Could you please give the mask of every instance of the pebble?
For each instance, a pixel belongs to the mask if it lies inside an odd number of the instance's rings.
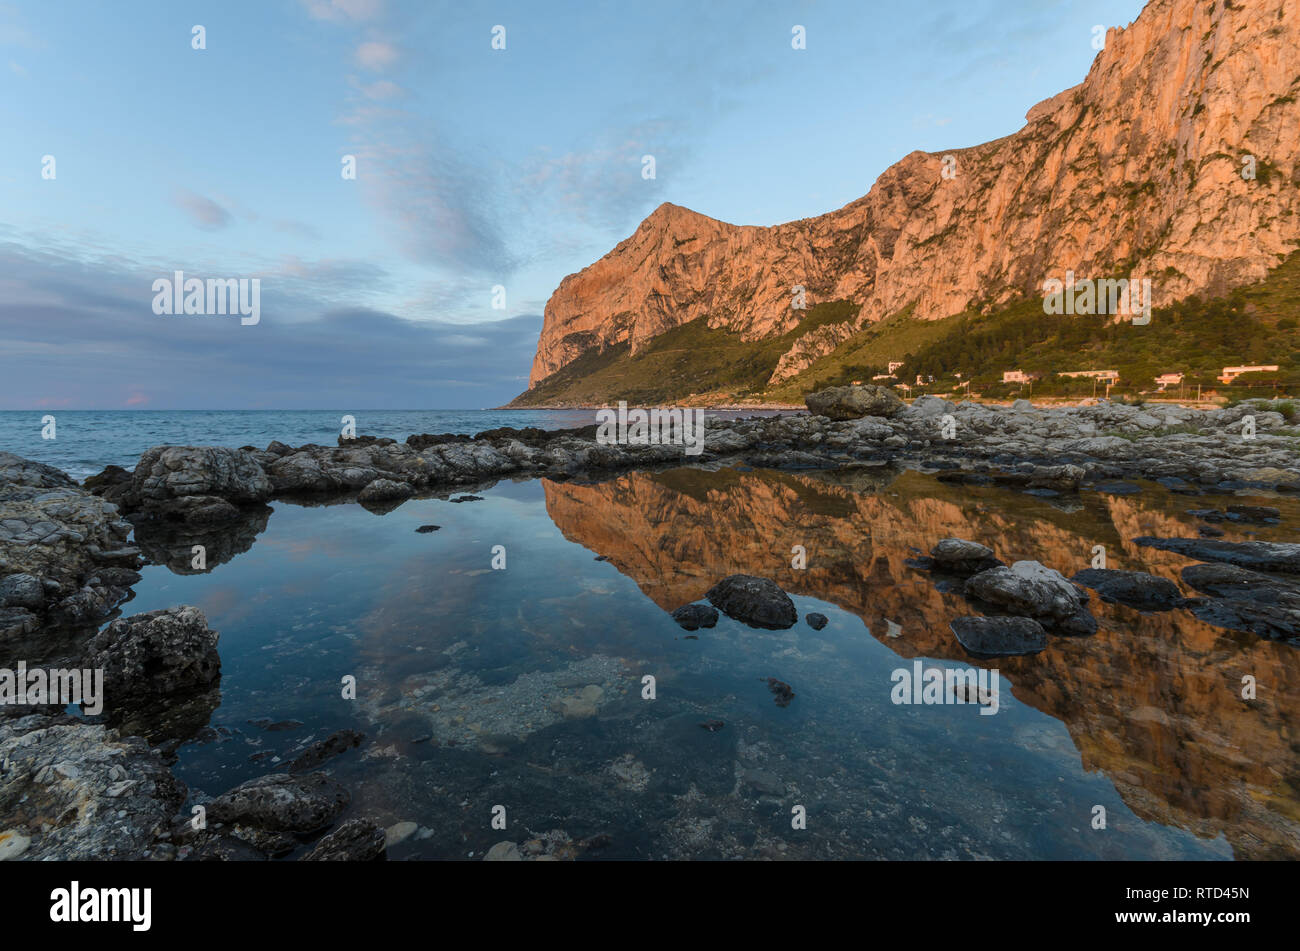
[[[31,842],[30,838],[14,830],[0,831],[0,861],[13,859],[25,852]]]
[[[410,838],[419,828],[417,823],[410,821],[401,821],[387,828],[385,832],[385,847],[390,848]]]

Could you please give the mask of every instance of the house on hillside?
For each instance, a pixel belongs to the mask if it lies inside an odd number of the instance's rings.
[[[1178,373],[1166,373],[1159,376],[1154,379],[1158,386],[1159,391],[1163,392],[1169,386],[1178,386],[1182,384],[1184,379],[1184,374],[1180,372]]]
[[[1224,367],[1222,373],[1217,379],[1224,384],[1230,384],[1239,376],[1246,373],[1259,372],[1276,372],[1280,369],[1278,365],[1258,365],[1254,366],[1244,366]]]
[[[1116,383],[1119,379],[1118,371],[1114,370],[1087,370],[1083,371],[1071,371],[1058,373],[1058,376],[1065,378],[1091,378],[1102,382],[1111,383]]]

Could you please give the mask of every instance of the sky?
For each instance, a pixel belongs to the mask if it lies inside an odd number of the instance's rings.
[[[1014,133],[1032,105],[1082,81],[1095,57],[1094,26],[1126,26],[1141,10],[1140,0],[940,0],[911,4],[850,0],[527,0],[520,2],[409,0],[0,0],[0,409],[386,409],[484,408],[502,404],[525,389],[546,300],[562,278],[601,258],[665,200],[735,224],[770,225],[829,212],[867,193],[878,174],[908,153],[965,147]],[[188,278],[260,281],[259,317],[156,314],[154,282],[178,271]]]

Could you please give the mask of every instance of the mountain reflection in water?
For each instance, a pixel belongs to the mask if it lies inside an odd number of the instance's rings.
[[[282,768],[301,748],[343,727],[361,730],[367,741],[323,766],[353,792],[348,813],[419,830],[390,848],[391,858],[467,858],[506,840],[565,856],[627,858],[1279,858],[1300,856],[1299,755],[1289,714],[1300,700],[1300,653],[1289,645],[1209,626],[1184,611],[1146,614],[1091,600],[1101,630],[1089,638],[1056,638],[1037,656],[972,660],[947,626],[974,609],[906,562],[947,536],[983,542],[1006,562],[1032,558],[1071,576],[1105,545],[1109,567],[1142,569],[1175,581],[1187,558],[1132,544],[1139,535],[1195,536],[1192,509],[1227,502],[1173,496],[1151,484],[1138,493],[1044,499],[1000,489],[947,485],[926,474],[863,468],[835,473],[685,468],[588,483],[524,480],[475,489],[482,502],[413,499],[382,515],[349,503],[307,508],[278,502],[270,518],[239,527],[227,562],[201,575],[148,566],[129,611],[196,603],[221,634],[222,692],[209,729],[181,747],[177,772],[200,797]],[[668,615],[734,572],[771,578],[792,595],[802,618],[790,631],[755,630],[729,618],[689,636]],[[890,701],[891,671],[924,666],[998,669],[1002,699],[994,717],[965,706],[897,706]],[[1268,498],[1284,515],[1278,526],[1221,525],[1228,539],[1286,540],[1300,518],[1300,499]],[[787,708],[773,703],[765,678],[789,682],[796,694]],[[340,700],[340,676],[357,676],[357,701]],[[810,610],[827,614],[829,626],[816,632],[802,620]],[[491,808],[507,807],[507,830],[490,828]],[[506,546],[507,570],[490,568],[494,545]],[[1258,700],[1240,698],[1245,675],[1257,678]],[[808,810],[807,830],[790,828],[794,806]],[[806,548],[807,568],[791,568],[793,546]],[[646,675],[656,678],[657,697],[642,699]],[[1091,827],[1097,805],[1106,809],[1106,829]],[[290,721],[275,733],[249,722]]]

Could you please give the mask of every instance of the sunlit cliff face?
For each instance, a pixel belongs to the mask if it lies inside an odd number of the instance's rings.
[[[1109,567],[1143,570],[1177,581],[1186,558],[1133,545],[1138,535],[1185,536],[1196,534],[1186,501],[1151,489],[1126,498],[1088,493],[1063,505],[1004,490],[946,486],[923,474],[839,476],[683,469],[657,474],[631,474],[595,485],[546,483],[546,510],[566,537],[605,557],[666,612],[699,599],[720,577],[739,572],[772,578],[791,593],[815,597],[859,616],[872,636],[904,658],[968,659],[947,626],[953,617],[976,613],[961,596],[940,591],[929,576],[905,563],[943,537],[957,537],[985,543],[1005,562],[1033,558],[1068,575],[1088,567],[1095,545],[1106,546]],[[1137,815],[1208,837],[1224,834],[1240,859],[1294,856],[1300,849],[1300,754],[1291,714],[1300,699],[1300,653],[1288,645],[1210,626],[1181,611],[1144,614],[1094,598],[1091,606],[1102,627],[1092,638],[1055,638],[1041,655],[998,659],[1018,699],[1066,723],[1086,768],[1103,771]],[[1242,677],[1250,675],[1259,683],[1258,700],[1241,699]],[[1300,503],[1270,500],[1284,509],[1283,526],[1300,518]],[[792,569],[792,547],[807,549],[807,569]],[[1254,537],[1285,539],[1284,530],[1263,527]],[[1241,527],[1225,526],[1228,539],[1247,539]]]

